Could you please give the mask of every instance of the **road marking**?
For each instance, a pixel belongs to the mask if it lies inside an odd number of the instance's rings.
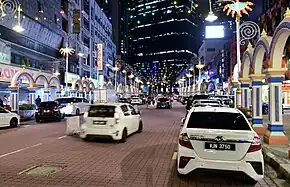
[[[27,147],[13,151],[2,155],[0,155],[0,158],[2,158],[13,154],[21,152],[30,148],[32,148],[42,145],[42,143],[40,143]]]
[[[68,136],[65,135],[57,138],[58,140],[59,138],[59,140],[64,138]]]
[[[174,152],[172,156],[172,160],[176,160],[177,158],[177,152]]]

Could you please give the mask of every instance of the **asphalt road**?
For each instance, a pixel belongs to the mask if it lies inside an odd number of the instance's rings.
[[[176,166],[175,153],[180,126],[180,121],[184,114],[184,106],[175,103],[171,110],[165,109],[147,109],[141,106],[142,116],[144,124],[144,131],[140,134],[135,134],[128,138],[127,143],[118,143],[98,140],[90,142],[85,142],[77,137],[65,136],[65,122],[36,124],[34,121],[25,122],[24,126],[14,129],[0,129],[0,187],[38,187],[49,186],[54,187],[75,186],[90,187],[102,186],[123,187],[134,186],[138,187],[169,186],[175,187],[184,186],[219,186],[223,187],[228,186],[244,186],[242,176],[213,172],[209,173],[200,171],[195,173],[190,177],[181,180],[176,174]],[[256,186],[260,186],[264,187],[276,185],[266,176],[264,180],[260,181]]]

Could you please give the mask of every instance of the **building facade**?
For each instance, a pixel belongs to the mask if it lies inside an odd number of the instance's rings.
[[[138,72],[140,76],[144,76],[146,82],[149,81],[154,89],[160,91],[162,87],[171,86],[175,79],[182,70],[186,68],[186,64],[188,64],[193,56],[193,53],[197,51],[200,40],[198,22],[198,13],[196,13],[197,5],[195,1],[183,0],[185,1],[173,1],[157,0],[149,2],[150,1],[132,1],[129,0],[128,25],[129,54],[129,63],[133,65]]]

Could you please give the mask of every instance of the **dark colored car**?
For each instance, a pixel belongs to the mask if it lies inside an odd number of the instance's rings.
[[[165,108],[170,109],[172,108],[172,104],[170,100],[167,98],[159,98],[157,102],[157,106],[156,107],[157,109],[161,108]]]
[[[57,102],[53,101],[49,101],[45,102],[41,102],[37,109],[35,113],[35,116],[36,122],[44,121],[49,120],[53,120],[60,121],[63,117],[64,115],[61,113],[59,104]]]
[[[118,102],[123,103],[130,103],[130,100],[127,98],[119,98]]]

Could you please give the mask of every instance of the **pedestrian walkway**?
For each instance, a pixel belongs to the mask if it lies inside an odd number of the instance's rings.
[[[290,144],[286,145],[271,145],[263,144],[263,151],[265,162],[269,164],[277,173],[277,177],[285,179],[290,180],[290,160],[288,154],[288,153],[290,149]],[[287,137],[288,135],[288,137],[290,141],[290,115],[288,114],[284,114],[283,116],[284,128],[284,132]],[[264,116],[263,119],[264,125],[267,129],[268,121],[268,116]]]

